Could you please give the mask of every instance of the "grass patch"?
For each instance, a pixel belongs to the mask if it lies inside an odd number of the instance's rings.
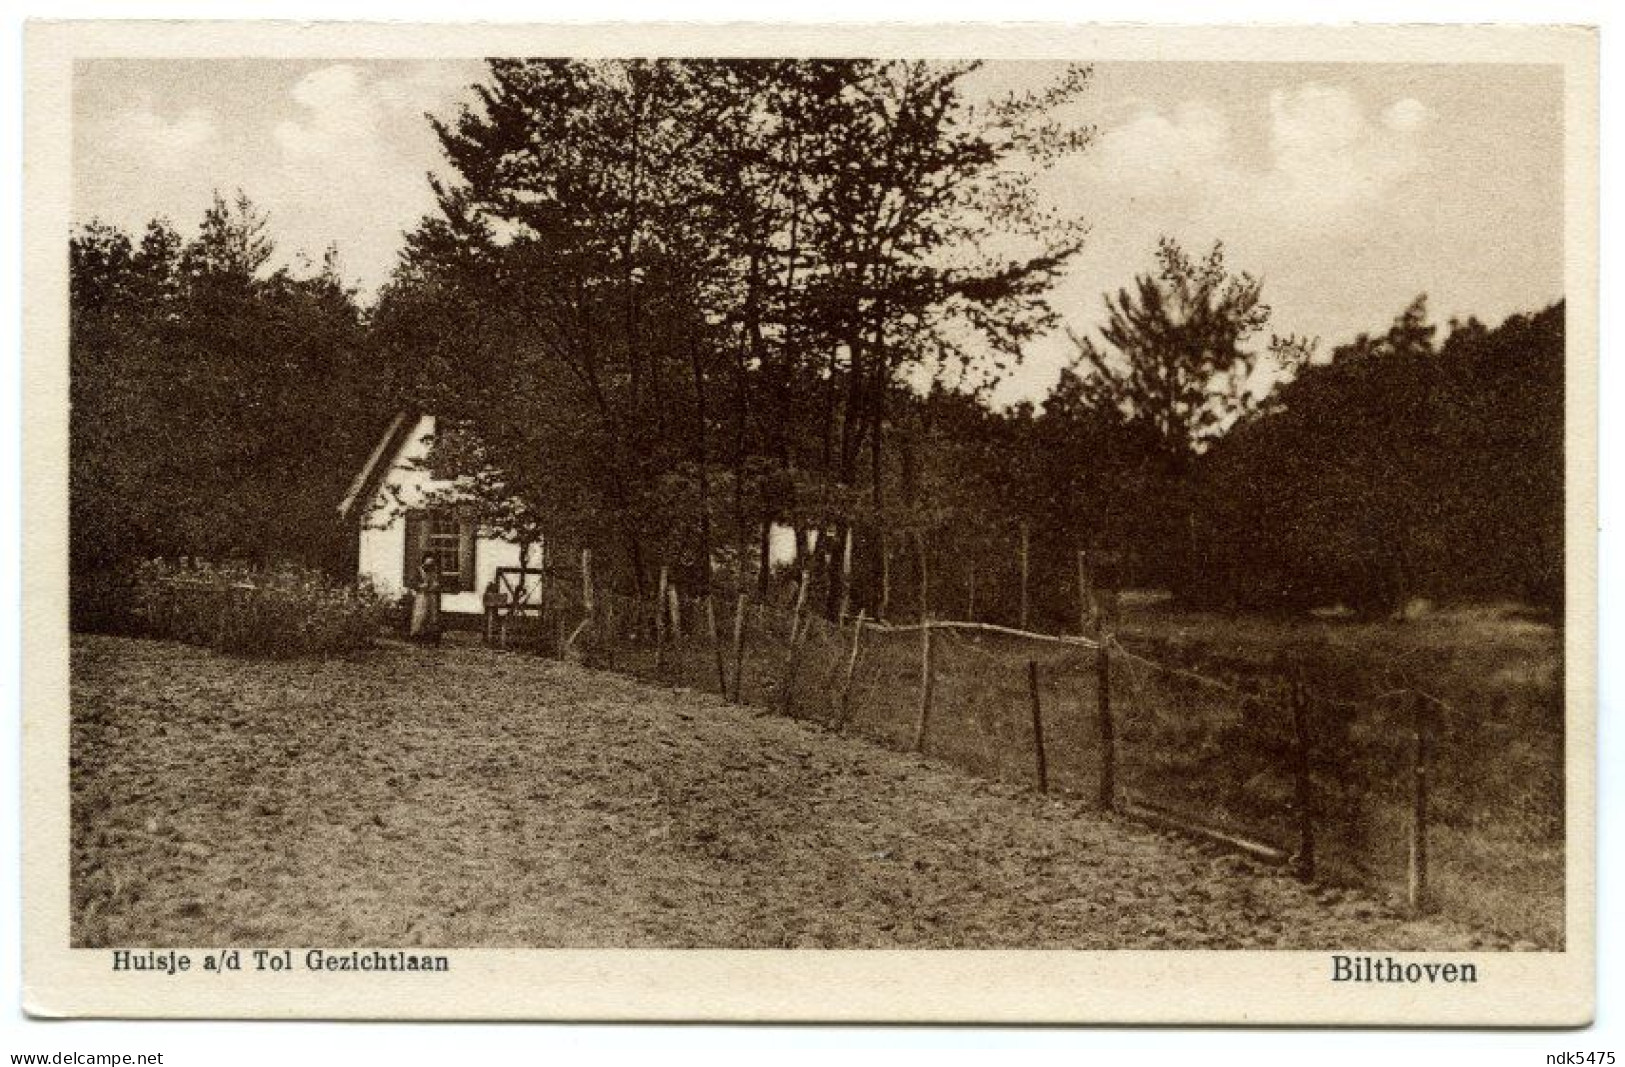
[[[1427,693],[1434,734],[1430,826],[1432,900],[1447,913],[1549,949],[1563,946],[1564,765],[1560,630],[1512,606],[1459,609],[1404,622],[1303,621],[1180,612],[1155,602],[1127,606],[1120,639],[1131,655],[1113,655],[1110,669],[1120,788],[1194,820],[1290,851],[1297,843],[1291,771],[1294,735],[1282,677],[1300,669],[1312,695],[1313,777],[1320,877],[1327,882],[1363,886],[1396,897],[1405,890],[1412,755],[1409,693]],[[928,753],[1001,783],[1035,784],[1036,768],[1027,661],[1038,663],[1046,761],[1051,792],[1094,797],[1101,772],[1094,652],[998,635],[936,632],[934,697],[926,743]],[[789,615],[779,609],[749,609],[742,692],[746,703],[834,725],[846,712],[845,728],[898,748],[911,744],[919,711],[923,652],[920,634],[865,633],[849,691],[845,684],[853,634],[815,618],[807,622],[793,679],[789,669]],[[618,600],[613,643],[599,630],[587,644],[589,662],[669,685],[719,691],[715,652],[698,606],[686,606],[683,632],[670,635],[657,670],[652,625],[632,600]],[[732,685],[732,651],[726,650],[725,670]]]

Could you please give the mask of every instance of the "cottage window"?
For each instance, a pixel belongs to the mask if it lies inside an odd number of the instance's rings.
[[[425,550],[427,554],[433,554],[437,560],[443,588],[452,589],[461,588],[462,524],[453,517],[434,514],[429,517]]]
[[[441,590],[449,592],[474,590],[474,525],[451,512],[434,510],[412,510],[406,516],[403,568],[404,584],[413,588],[418,582],[419,567],[424,556],[432,555],[438,564]]]

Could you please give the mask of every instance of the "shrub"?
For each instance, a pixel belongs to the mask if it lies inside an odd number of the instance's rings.
[[[388,617],[389,605],[367,584],[333,584],[318,570],[291,565],[267,569],[238,564],[153,560],[139,566],[134,587],[135,610],[148,634],[203,645],[223,651],[277,658],[344,651],[366,646]]]
[[[86,632],[134,636],[143,632],[143,622],[135,612],[135,592],[133,571],[129,568],[110,567],[93,571],[69,573],[69,611],[70,629],[78,634]]]

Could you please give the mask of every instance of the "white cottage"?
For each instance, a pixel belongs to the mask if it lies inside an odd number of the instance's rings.
[[[356,567],[358,577],[367,578],[386,596],[396,597],[415,583],[419,563],[426,553],[436,554],[442,577],[442,610],[446,613],[477,616],[483,613],[482,593],[490,579],[501,574],[513,588],[520,588],[520,546],[510,541],[480,535],[472,523],[448,511],[431,510],[423,505],[431,490],[447,488],[449,483],[435,479],[424,464],[435,428],[435,416],[403,411],[395,417],[359,472],[338,509],[343,521],[354,524],[357,532]],[[538,550],[533,545],[531,559],[534,564]]]

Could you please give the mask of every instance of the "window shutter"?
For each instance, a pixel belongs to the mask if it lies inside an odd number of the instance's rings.
[[[403,587],[410,589],[415,588],[419,581],[418,567],[421,557],[426,526],[425,513],[419,510],[408,510],[404,517],[403,566]]]
[[[462,591],[472,591],[476,589],[475,572],[475,525],[471,522],[462,520],[459,524],[459,561],[460,587]]]

